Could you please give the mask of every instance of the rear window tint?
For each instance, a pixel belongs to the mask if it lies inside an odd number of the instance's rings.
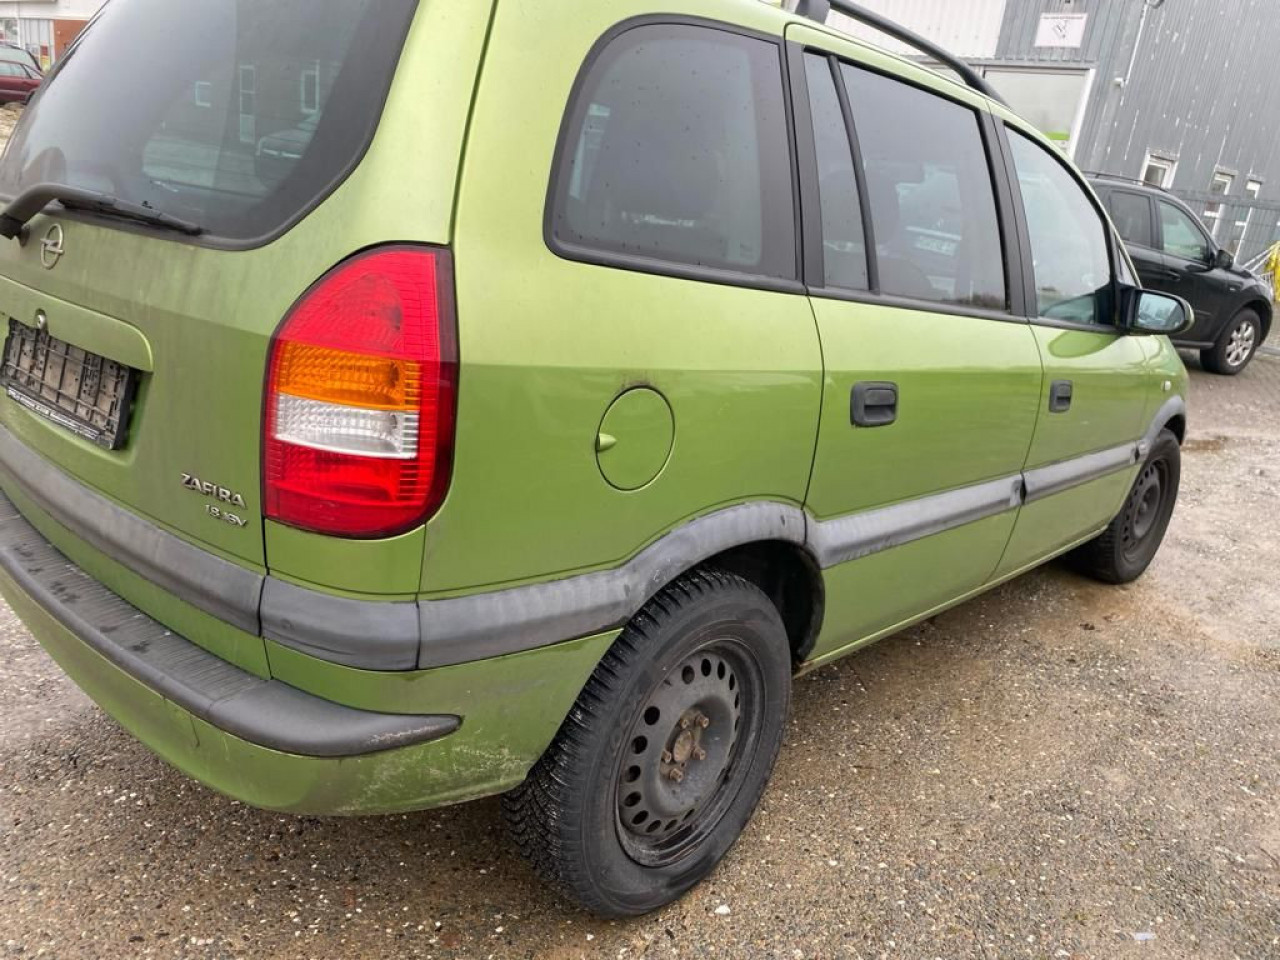
[[[1150,201],[1144,196],[1123,191],[1114,191],[1110,196],[1108,205],[1117,230],[1126,242],[1149,248],[1153,246],[1151,211]]]
[[[887,294],[966,307],[999,310],[1007,308],[1002,246],[991,176],[977,114],[973,109],[867,70],[842,65],[859,141],[870,203],[881,291]]]
[[[629,29],[602,50],[587,69],[571,112],[551,208],[552,237],[567,256],[590,252],[607,260],[644,260],[772,278],[796,278],[793,196],[779,50],[776,44],[710,28],[660,24]]]
[[[271,234],[310,208],[347,174],[372,138],[417,0],[112,0],[62,61],[17,130],[0,167],[0,191],[12,197],[33,184],[50,181],[100,192],[199,224],[216,237],[250,241]]]
[[[809,54],[804,58],[814,132],[815,154],[818,169],[823,241],[824,280],[826,286],[854,290],[868,290],[868,269],[861,208],[850,140],[828,58]]]

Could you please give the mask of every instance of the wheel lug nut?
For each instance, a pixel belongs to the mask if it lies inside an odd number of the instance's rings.
[[[706,757],[706,751],[699,747],[695,747],[694,752],[694,756],[699,760],[704,760]]]
[[[680,723],[681,729],[688,729],[691,725],[690,719],[686,717],[681,719]]]
[[[661,762],[666,764],[670,764],[673,760],[673,756],[669,750],[663,750],[661,756]]]
[[[670,779],[678,783],[682,781],[684,775],[682,770],[678,767],[672,769],[669,774]]]
[[[704,715],[699,715],[698,722],[701,728],[705,728],[709,727],[710,719]]]

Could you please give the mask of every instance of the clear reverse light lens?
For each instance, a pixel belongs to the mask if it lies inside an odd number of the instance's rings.
[[[275,440],[315,449],[346,454],[391,459],[412,459],[417,457],[420,415],[415,411],[391,411],[353,407],[282,394],[277,397],[275,421]]]

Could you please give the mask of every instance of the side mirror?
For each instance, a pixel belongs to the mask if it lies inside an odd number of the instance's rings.
[[[1147,290],[1131,289],[1125,292],[1125,312],[1126,327],[1131,333],[1176,337],[1188,331],[1194,323],[1194,313],[1189,303],[1177,296]]]
[[[1210,263],[1211,267],[1215,269],[1230,269],[1235,263],[1234,256],[1228,251],[1224,249],[1218,249],[1211,258]]]

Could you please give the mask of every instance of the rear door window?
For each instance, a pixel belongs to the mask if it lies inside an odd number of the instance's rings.
[[[774,43],[717,29],[675,24],[650,24],[627,30],[594,55],[579,83],[581,93],[571,107],[550,208],[552,243],[562,255],[667,272],[697,268],[766,278],[793,279],[797,276],[793,193],[779,46]]]
[[[823,243],[824,284],[829,287],[851,290],[866,290],[868,286],[867,255],[859,193],[849,136],[832,73],[831,59],[808,53],[804,59],[814,133],[815,153],[818,171]]]
[[[1151,203],[1148,197],[1127,191],[1113,191],[1110,195],[1108,203],[1112,218],[1121,237],[1128,243],[1148,248],[1154,248],[1151,209]]]
[[[976,110],[912,86],[848,64],[842,66],[863,162],[876,251],[880,293],[971,308],[1005,311],[1008,305],[1001,238],[989,165]]]
[[[20,125],[0,165],[0,191],[11,197],[44,180],[92,190],[195,223],[216,237],[243,240],[263,238],[290,223],[326,195],[354,166],[373,136],[417,0],[202,0],[198,4],[165,0],[112,0],[60,63]]]

